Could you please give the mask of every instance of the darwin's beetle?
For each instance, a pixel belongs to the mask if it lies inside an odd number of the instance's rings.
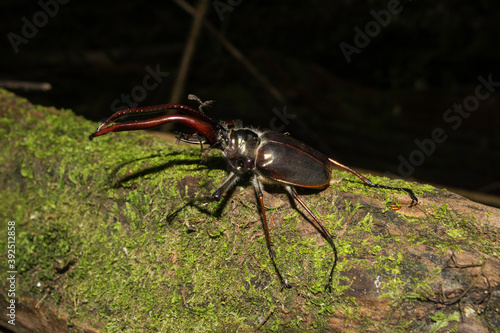
[[[184,142],[195,144],[209,143],[211,149],[220,149],[230,165],[231,170],[227,179],[211,196],[209,200],[218,200],[245,175],[249,176],[256,193],[262,216],[267,245],[271,260],[283,288],[291,288],[280,272],[274,260],[276,255],[272,249],[263,200],[263,184],[276,184],[284,187],[291,197],[301,205],[315,221],[326,239],[332,247],[334,255],[334,261],[326,287],[331,289],[332,277],[337,261],[337,252],[331,235],[320,221],[298,196],[295,187],[322,189],[329,185],[332,169],[335,165],[356,175],[368,186],[380,188],[404,191],[411,197],[411,207],[419,201],[411,189],[375,184],[354,170],[326,156],[291,136],[273,131],[244,127],[237,121],[225,122],[217,121],[203,110],[213,101],[202,102],[197,96],[189,95],[189,99],[198,101],[200,105],[198,110],[182,104],[169,104],[118,111],[101,124],[89,139],[113,132],[153,128],[167,123],[176,122],[184,124],[195,130],[193,138],[184,134],[177,138]],[[186,114],[158,115],[158,112],[171,109],[180,110]]]

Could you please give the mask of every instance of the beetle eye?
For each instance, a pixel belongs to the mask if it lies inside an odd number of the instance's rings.
[[[239,171],[240,170],[244,169],[245,165],[245,161],[242,159],[238,159],[236,162],[236,167]]]

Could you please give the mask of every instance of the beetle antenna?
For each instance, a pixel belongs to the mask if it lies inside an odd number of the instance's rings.
[[[204,102],[197,96],[193,94],[189,94],[188,97],[189,100],[193,100],[198,102],[200,104],[199,107],[199,111],[203,113],[208,113],[210,117],[211,116],[209,112],[207,112],[208,110],[215,102],[214,100],[209,100]],[[204,110],[205,108],[205,112]]]

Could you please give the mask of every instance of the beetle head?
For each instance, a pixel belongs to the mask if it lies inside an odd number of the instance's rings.
[[[254,170],[255,166],[256,150],[260,143],[259,135],[255,131],[248,129],[234,129],[229,131],[227,145],[223,152],[230,164],[236,173],[241,174]]]

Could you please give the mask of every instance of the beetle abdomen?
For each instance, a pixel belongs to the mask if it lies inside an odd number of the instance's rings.
[[[276,132],[265,132],[260,135],[261,143],[257,150],[256,167],[259,173],[263,176],[277,182],[301,187],[314,188],[321,188],[327,186],[331,178],[332,165],[326,156],[303,143],[287,135]]]

